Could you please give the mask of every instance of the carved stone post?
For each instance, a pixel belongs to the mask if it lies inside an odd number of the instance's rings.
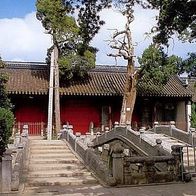
[[[170,121],[170,135],[173,136],[173,128],[175,128],[175,121]]]
[[[124,182],[124,157],[123,150],[124,150],[122,146],[118,143],[114,145],[113,150],[112,159],[113,157],[112,166],[112,170],[113,176],[117,183],[118,184],[123,184]]]
[[[12,157],[11,155],[12,151],[10,150],[6,150],[6,151],[3,156],[2,159],[2,164],[1,162],[2,167],[1,176],[1,192],[5,193],[9,193],[11,190],[11,186],[12,170]]]
[[[159,124],[156,120],[154,123],[154,132],[156,133],[157,132],[157,128]]]
[[[21,140],[20,133],[16,133],[15,135],[15,139],[14,143],[16,147],[20,144]]]
[[[75,142],[75,146],[73,147],[76,149],[74,149],[76,153],[77,149],[77,142],[80,138],[81,134],[80,132],[76,132],[75,136],[76,136]]]
[[[179,145],[174,145],[170,148],[172,149],[171,155],[172,154],[175,160],[174,173],[175,177],[174,177],[177,181],[181,179],[183,182],[183,171],[184,173],[183,164],[183,153],[182,151],[183,147]]]

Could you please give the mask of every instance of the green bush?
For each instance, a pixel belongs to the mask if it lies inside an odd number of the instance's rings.
[[[192,127],[196,128],[196,104],[194,103],[192,103],[191,112],[191,127]]]
[[[14,122],[14,115],[11,111],[11,110],[3,108],[0,108],[0,157],[1,157],[6,149],[7,145],[12,134],[12,129]]]

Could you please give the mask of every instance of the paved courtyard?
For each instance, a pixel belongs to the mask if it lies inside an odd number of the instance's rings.
[[[62,187],[56,186],[44,187],[32,187],[29,189],[25,189],[21,187],[21,189],[19,193],[15,193],[7,195],[8,194],[4,194],[1,196],[7,196],[11,195],[16,196],[50,196],[84,196],[196,196],[196,179],[194,179],[194,180],[188,183],[182,183],[157,185],[130,187],[120,187],[122,188],[114,187],[104,187],[100,185],[92,185],[85,186],[87,185],[79,186],[68,186]]]

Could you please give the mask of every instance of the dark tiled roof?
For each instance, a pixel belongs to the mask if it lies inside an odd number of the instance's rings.
[[[196,78],[195,77],[191,78],[184,77],[183,79],[184,81],[187,80],[187,87],[192,93],[193,94],[192,99],[193,102],[196,102]]]
[[[152,96],[169,97],[192,97],[192,92],[187,88],[185,86],[182,80],[176,75],[175,75],[171,77],[170,78],[166,85],[165,85],[161,87],[159,85],[155,85],[152,81],[141,81],[138,87],[138,91],[140,96]],[[147,83],[147,88],[146,86]]]
[[[114,66],[98,66],[89,72],[89,77],[85,80],[76,81],[72,81],[69,85],[65,85],[60,88],[60,95],[79,95],[102,96],[122,96],[124,91],[124,86],[126,78],[126,67]],[[7,89],[10,94],[48,94],[49,74],[48,69],[46,64],[42,63],[29,63],[11,62],[7,62],[8,66],[4,69],[0,70],[6,72],[9,76],[9,80],[7,85]],[[190,91],[184,87],[182,82],[177,76],[173,76],[163,88],[159,88],[150,81],[146,81],[149,87],[147,91],[143,84],[143,82],[138,85],[138,96],[147,96],[180,97],[190,97],[192,96]]]
[[[47,68],[45,64],[39,63],[20,63],[16,62],[12,63],[11,62],[7,62],[7,64],[6,68],[2,70],[0,68],[0,72],[2,72],[2,71],[8,75],[9,79],[7,85],[7,89],[8,93],[13,94],[47,94],[48,92],[48,80],[49,80]],[[32,65],[36,64],[36,67]]]
[[[102,95],[109,96],[113,96],[122,95],[123,93],[124,85],[126,77],[125,73],[102,72],[98,71],[95,69],[96,70],[92,70],[89,72],[89,76],[90,77],[85,80],[81,81],[73,81],[68,85],[62,88],[60,88],[60,93],[66,95],[87,95],[104,96]]]

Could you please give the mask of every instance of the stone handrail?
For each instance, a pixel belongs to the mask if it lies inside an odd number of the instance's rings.
[[[188,132],[181,130],[177,128],[176,129],[175,122],[171,121],[170,125],[161,125],[155,124],[155,125],[152,130],[153,132],[158,133],[164,134],[175,138],[186,143],[190,145],[196,145],[196,134],[195,129],[190,128],[190,131]]]
[[[169,153],[161,148],[161,143],[157,140],[157,146],[152,146],[147,143],[140,138],[140,133],[134,131],[129,128],[125,127],[116,127],[112,130],[101,134],[97,133],[94,135],[90,135],[88,134],[84,136],[79,133],[73,134],[73,130],[68,127],[64,127],[64,128],[61,132],[61,138],[67,140],[72,148],[82,159],[85,165],[92,169],[101,180],[110,185],[137,184],[159,183],[175,181],[183,179],[190,179],[188,175],[184,176],[184,170],[182,170],[181,163],[182,150],[181,146],[172,146],[172,153]],[[139,155],[126,155],[125,151],[126,149],[121,145],[122,143],[134,150]]]
[[[15,137],[14,143],[13,145],[9,145],[9,147],[4,154],[2,160],[2,162],[0,162],[0,178],[1,184],[0,189],[0,193],[11,193],[11,191],[18,191],[21,181],[22,177],[22,173],[25,169],[25,161],[27,160],[28,150],[28,134],[24,133],[22,134],[16,134]]]
[[[95,148],[115,139],[118,139],[122,141],[129,146],[138,152],[142,155],[147,156],[165,155],[169,155],[169,153],[158,145],[154,147],[142,139],[142,132],[134,131],[129,127],[126,127],[116,126],[114,129],[108,132],[106,132],[93,140],[93,147]]]
[[[95,152],[95,151],[92,147],[92,139],[96,137],[95,135],[91,135],[87,133],[87,135],[83,136],[82,137],[80,133],[76,133],[76,135],[73,134],[72,126],[68,125],[69,126],[63,126],[63,130],[60,131],[60,138],[66,140],[74,151],[78,154],[84,164],[93,171],[100,180],[102,182],[108,185],[112,186],[116,184],[116,183],[115,179],[111,176],[111,173],[104,163],[100,158]]]

